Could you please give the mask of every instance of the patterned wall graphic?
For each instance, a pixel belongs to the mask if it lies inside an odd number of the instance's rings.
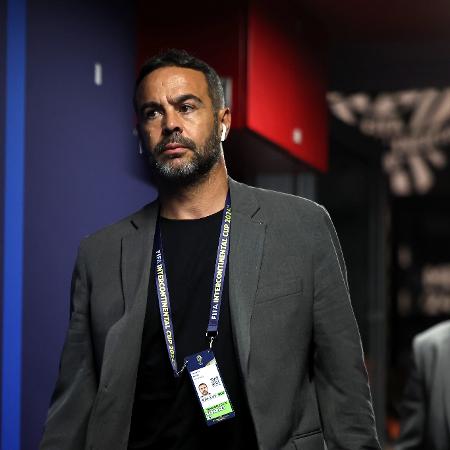
[[[395,195],[402,196],[428,193],[435,184],[436,174],[448,167],[448,149],[450,145],[450,88],[440,90],[430,88],[421,90],[411,90],[388,93],[384,92],[374,95],[362,92],[348,95],[337,92],[330,92],[327,97],[330,109],[335,116],[349,125],[355,126],[364,134],[381,140],[387,149],[383,159],[384,168],[389,176],[391,189]]]

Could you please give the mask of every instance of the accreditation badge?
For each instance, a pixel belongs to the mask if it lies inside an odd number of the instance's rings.
[[[202,409],[208,426],[212,425],[235,416],[233,409],[218,369],[217,363],[214,354],[212,350],[207,350],[191,355],[185,358],[189,374]]]

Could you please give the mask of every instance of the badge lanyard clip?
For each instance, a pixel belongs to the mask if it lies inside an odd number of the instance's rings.
[[[206,332],[206,337],[209,338],[209,349],[211,350],[213,345],[214,339],[218,336],[218,332],[217,331],[213,333],[211,332]]]

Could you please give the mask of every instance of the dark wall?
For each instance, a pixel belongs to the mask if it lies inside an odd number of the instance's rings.
[[[450,44],[446,42],[425,42],[421,43],[413,42],[381,42],[379,43],[342,43],[334,45],[330,52],[330,90],[339,90],[348,92],[361,91],[378,92],[384,90],[390,91],[429,87],[447,87],[449,83],[448,74],[450,70]]]
[[[70,278],[78,243],[83,236],[132,212],[155,197],[155,192],[140,172],[135,139],[132,134],[134,123],[131,99],[135,73],[135,20],[133,7],[122,2],[65,2],[29,0],[27,31],[25,228],[24,297],[22,371],[22,449],[37,449],[57,372],[58,362],[68,322]],[[97,61],[103,68],[103,85],[94,84],[94,65]]]

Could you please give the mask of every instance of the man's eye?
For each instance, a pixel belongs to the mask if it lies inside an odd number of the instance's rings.
[[[180,112],[184,113],[188,113],[194,110],[195,109],[193,105],[189,104],[182,104],[180,107]]]
[[[144,113],[145,120],[146,119],[153,119],[157,117],[158,113],[158,111],[156,110],[146,110]]]

